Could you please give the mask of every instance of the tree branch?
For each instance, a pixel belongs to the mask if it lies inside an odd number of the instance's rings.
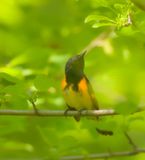
[[[145,148],[138,148],[133,142],[127,133],[125,133],[125,135],[127,138],[129,142],[133,147],[133,150],[131,151],[129,151],[115,152],[105,153],[91,154],[86,156],[86,155],[67,156],[62,157],[61,160],[79,160],[92,159],[107,158],[128,156],[135,155],[141,153],[145,153]],[[55,117],[61,117],[65,116],[65,111],[63,110],[37,110],[37,112],[34,110],[0,110],[0,115],[7,116],[5,115],[12,116],[38,116]],[[85,110],[81,112],[81,116],[106,116],[119,115],[114,111],[116,110],[110,109],[102,110]],[[67,116],[73,116],[78,114],[78,111],[68,111],[67,114]],[[142,111],[141,109],[140,111]]]
[[[7,116],[5,115],[16,116],[40,116],[53,117],[57,116],[58,117],[68,116],[69,117],[73,116],[78,115],[78,112],[79,112],[79,115],[80,113],[82,117],[90,116],[94,117],[101,116],[105,116],[120,115],[113,109],[109,109],[93,110],[85,110],[81,111],[81,114],[79,111],[71,111],[67,111],[67,115],[66,116],[65,110],[41,110],[37,109],[37,113],[35,109],[33,110],[14,110],[6,109],[4,110],[0,109],[0,115],[4,115]],[[139,109],[135,112],[131,114],[135,114],[135,113],[144,111],[144,109]]]
[[[7,109],[9,110],[0,110],[0,115],[9,115],[14,116],[12,115],[19,116],[46,116],[50,117],[51,115],[51,117],[55,116],[60,117],[65,116],[64,112],[66,111],[62,110],[37,110],[38,113],[37,114],[35,110],[11,110]],[[107,110],[103,109],[105,110],[85,110],[81,112],[81,116],[105,116],[116,115],[117,113],[112,109],[107,109],[109,110],[105,109]],[[67,116],[71,116],[78,115],[78,111],[68,111],[67,114]]]
[[[92,49],[96,47],[100,47],[104,45],[104,41],[109,38],[112,34],[114,30],[115,29],[111,28],[110,29],[102,33],[95,38],[85,47],[81,53],[87,50],[88,52],[87,53],[91,51]]]
[[[114,152],[110,153],[105,153],[91,154],[86,156],[86,155],[70,156],[65,156],[60,159],[62,160],[85,160],[86,158],[89,159],[94,159],[107,158],[120,157],[127,156],[131,156],[136,155],[141,153],[145,153],[145,148],[138,148],[138,149],[131,151]]]

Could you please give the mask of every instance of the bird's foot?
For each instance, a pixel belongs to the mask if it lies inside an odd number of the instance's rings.
[[[79,110],[76,110],[75,108],[68,106],[69,107],[65,110],[64,115],[67,116],[69,110],[70,111],[78,111],[76,115],[74,115],[74,117],[76,121],[80,121],[80,118],[83,111],[87,109],[84,108]]]
[[[67,116],[69,110],[70,111],[76,111],[76,109],[68,106],[69,107],[65,110],[64,115],[65,116]]]
[[[88,109],[83,108],[79,110],[78,109],[78,114],[74,116],[74,117],[76,121],[80,121],[82,113],[83,112],[87,110]]]

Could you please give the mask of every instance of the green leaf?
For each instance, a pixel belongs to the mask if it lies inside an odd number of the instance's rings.
[[[118,11],[122,11],[124,9],[124,5],[122,4],[116,3],[115,5],[114,3],[114,8],[118,10]]]
[[[115,23],[113,20],[105,16],[99,15],[90,15],[85,19],[85,23],[87,23],[93,21],[97,22],[102,21],[110,22]]]
[[[132,102],[126,103],[128,102],[121,102],[123,103],[118,103],[120,104],[116,105],[115,110],[116,112],[124,115],[128,115],[135,112],[137,109],[137,104],[131,103]]]
[[[36,88],[40,91],[47,91],[50,86],[49,82],[50,84],[50,82],[47,76],[43,75],[38,75],[34,81],[34,84]]]
[[[2,72],[0,72],[0,79],[5,79],[7,82],[16,83],[18,82],[18,79],[17,78],[10,75],[6,73]]]
[[[107,17],[99,15],[92,15],[88,16],[85,20],[85,24],[86,23],[92,22],[93,23],[92,28],[97,28],[105,26],[114,26],[115,25],[115,21],[114,21],[111,19]]]
[[[143,0],[131,0],[135,5],[144,11],[145,11],[145,1]]]
[[[97,28],[105,26],[115,26],[115,24],[111,23],[102,23],[98,22],[100,23],[96,23],[92,25],[92,28]]]
[[[9,102],[8,103],[6,107],[12,109],[29,109],[27,108],[28,106],[28,102],[26,98],[24,97],[22,97],[18,95],[17,96],[13,96],[11,97]]]
[[[1,91],[7,94],[13,95],[14,96],[18,96],[18,95],[23,97],[27,97],[27,85],[26,85],[24,81],[24,83],[23,82],[13,85],[11,85],[7,87],[6,87]]]

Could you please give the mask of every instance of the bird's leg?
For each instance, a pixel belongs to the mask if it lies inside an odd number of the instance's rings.
[[[78,110],[78,114],[74,116],[74,117],[76,121],[80,121],[81,112],[85,109],[80,109],[82,110]],[[64,115],[67,116],[67,112],[70,111],[77,111],[75,108],[71,107],[68,105],[67,104],[68,108],[65,110]]]
[[[64,115],[67,116],[68,111],[76,111],[76,109],[72,107],[71,108],[68,104],[67,107],[69,107],[65,110]]]
[[[77,120],[75,121],[79,121],[81,117],[82,112],[88,110],[85,108],[81,108],[83,109],[78,110],[78,114],[75,116],[73,117]]]
[[[85,108],[81,108],[83,109],[78,110],[80,117],[82,113],[83,112],[88,110]]]

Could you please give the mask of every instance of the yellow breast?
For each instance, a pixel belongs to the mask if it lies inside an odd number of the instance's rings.
[[[63,81],[62,87],[66,89],[63,89],[63,94],[65,101],[69,106],[78,110],[83,109],[93,109],[93,106],[91,98],[87,90],[87,87],[85,79],[82,79],[78,86],[78,91],[76,91],[73,89],[73,85],[68,85],[70,86],[65,88],[66,84],[66,83],[67,82]]]

